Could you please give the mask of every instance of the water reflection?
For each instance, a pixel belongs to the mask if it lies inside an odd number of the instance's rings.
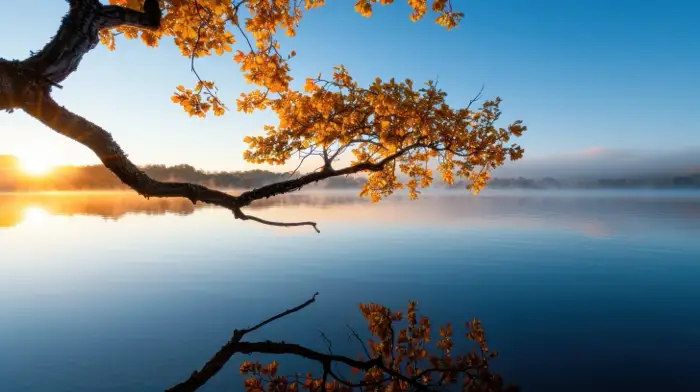
[[[129,214],[162,215],[167,214],[190,215],[197,209],[210,207],[202,204],[194,205],[188,200],[183,198],[158,198],[146,199],[132,192],[42,192],[38,193],[0,193],[0,227],[13,227],[28,219],[28,214],[32,216],[39,210],[49,215],[63,215],[67,216],[80,215],[98,216],[103,218],[117,220]],[[253,210],[273,207],[304,206],[312,206],[318,208],[326,208],[340,204],[352,204],[364,201],[352,193],[327,194],[296,194],[256,201],[249,209]]]
[[[700,359],[700,285],[700,249],[697,238],[700,227],[700,196],[680,193],[528,192],[486,192],[477,197],[455,192],[430,194],[417,201],[395,196],[375,206],[350,192],[300,193],[258,202],[252,207],[257,215],[270,219],[312,219],[321,223],[322,236],[305,229],[282,230],[288,236],[277,236],[277,229],[237,221],[221,209],[194,206],[186,200],[144,199],[133,193],[0,194],[0,220],[9,228],[0,232],[0,378],[10,391],[129,391],[163,390],[203,363],[229,337],[232,328],[249,325],[319,290],[323,298],[303,315],[268,325],[261,337],[294,342],[325,350],[317,330],[327,332],[337,352],[353,355],[359,348],[347,346],[347,325],[362,327],[356,303],[376,301],[395,307],[415,298],[436,322],[465,320],[477,315],[485,322],[490,343],[502,353],[495,365],[527,391],[687,390]],[[230,367],[203,391],[238,390],[241,384],[235,369],[245,357],[235,357]],[[296,364],[284,357],[283,368],[291,372]],[[101,218],[120,220],[107,225]]]
[[[355,191],[332,191],[328,192],[303,192],[257,201],[248,209],[264,218],[276,220],[315,220],[319,223],[357,221],[382,221],[387,224],[418,223],[427,226],[499,227],[526,228],[558,228],[575,231],[591,237],[606,237],[622,231],[631,232],[655,228],[667,228],[674,231],[700,231],[700,195],[689,193],[659,192],[616,193],[592,191],[575,193],[555,192],[486,192],[476,197],[460,192],[435,192],[424,195],[418,200],[410,200],[404,196],[396,195],[376,205],[358,197]],[[77,215],[98,216],[105,219],[118,220],[128,215],[190,215],[200,210],[214,207],[200,204],[194,205],[186,199],[146,199],[132,192],[52,192],[48,193],[0,193],[0,228],[9,228],[28,221],[37,222],[50,216],[72,216]]]
[[[24,222],[31,223],[38,223],[44,221],[49,215],[45,209],[36,206],[26,207],[23,211],[22,218],[23,224]]]

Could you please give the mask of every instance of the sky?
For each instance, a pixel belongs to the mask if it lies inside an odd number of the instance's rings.
[[[302,20],[296,37],[283,40],[283,50],[296,50],[297,55],[291,62],[292,74],[300,84],[305,77],[331,73],[333,65],[344,64],[354,78],[366,85],[375,77],[412,78],[416,83],[437,79],[452,106],[466,105],[484,84],[484,98],[502,97],[502,123],[521,118],[529,129],[518,141],[526,150],[522,165],[556,166],[562,159],[599,160],[601,150],[607,157],[631,152],[642,158],[648,153],[674,156],[676,151],[700,151],[700,22],[700,2],[693,0],[646,1],[634,0],[453,0],[454,7],[467,13],[459,28],[448,32],[428,19],[411,23],[405,1],[384,7],[376,6],[372,18],[365,18],[353,11],[353,0],[332,0],[324,7],[307,12]],[[100,46],[87,55],[79,68],[53,95],[62,105],[109,130],[135,163],[189,164],[205,170],[244,170],[264,166],[248,164],[243,159],[243,136],[261,134],[263,124],[275,124],[275,117],[267,113],[245,114],[233,111],[221,117],[191,118],[169,99],[177,84],[194,85],[189,63],[167,37],[156,50],[137,42],[118,38],[115,52]],[[0,113],[0,154],[14,154],[29,160],[41,159],[52,164],[91,164],[99,162],[90,150],[50,130],[22,112],[9,113]],[[7,38],[0,39],[0,57],[20,59],[41,48],[54,34],[68,6],[65,1],[25,0],[1,6],[0,31]],[[249,90],[230,54],[197,61],[199,74],[218,83],[223,100],[232,108],[239,93]],[[293,168],[294,163],[276,170]],[[700,155],[685,154],[694,160]]]

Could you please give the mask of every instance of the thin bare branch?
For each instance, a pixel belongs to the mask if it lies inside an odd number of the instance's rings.
[[[333,354],[332,346],[332,342],[331,341],[322,330],[319,329],[318,332],[319,330],[320,335],[326,346],[329,353],[329,354]]]
[[[289,176],[292,177],[296,174],[307,158],[308,158],[313,155],[317,147],[316,146],[312,146],[309,152],[301,157],[299,163],[295,169],[289,173]],[[302,155],[300,151],[300,156]]]
[[[348,336],[348,340],[352,339],[350,338],[355,338],[359,343],[362,348],[367,358],[371,357],[371,356],[368,349],[366,345],[354,328],[353,328],[348,324],[347,326],[350,330],[351,331],[349,335]]]
[[[210,87],[203,80],[196,69],[195,64],[195,60],[198,56],[197,50],[200,45],[202,28],[212,20],[211,10],[208,9],[201,6],[197,0],[192,3],[195,5],[197,15],[199,16],[200,22],[197,30],[195,42],[191,49],[189,59],[190,57],[190,69],[197,79],[201,86],[197,92],[198,94],[203,89],[215,102],[225,110],[229,110],[229,108],[221,101],[216,93],[212,91]],[[207,20],[203,19],[201,15],[203,11],[209,14]]]
[[[337,375],[341,374],[340,370],[337,368],[338,364],[337,362],[334,362],[335,368],[329,368],[328,370],[328,374],[329,374],[338,381],[343,382],[345,379],[342,378]],[[333,354],[332,343],[332,342],[326,335],[323,331],[319,329],[319,331],[320,335],[326,346],[329,354]]]
[[[240,25],[239,23],[234,23],[234,24],[238,29],[241,34],[244,38],[251,52],[254,52],[255,50],[253,47],[253,46],[245,31]]]
[[[472,105],[483,97],[483,93],[485,86],[483,83],[479,91],[469,102],[467,106],[467,109],[470,109]]]
[[[247,349],[240,345],[240,341],[246,334],[254,331],[276,320],[301,310],[314,302],[318,293],[315,293],[311,298],[300,305],[287,310],[269,318],[250,328],[239,330],[234,330],[232,337],[200,370],[192,373],[188,379],[166,390],[166,392],[190,392],[195,391],[206,383],[210,379],[217,374],[235,353],[245,353]],[[263,346],[268,342],[262,342]]]
[[[310,299],[299,305],[293,308],[286,310],[285,311],[267,319],[252,327],[245,330],[243,333],[249,333],[261,328],[266,325],[276,320],[301,310],[314,302],[315,302],[316,297],[320,294],[316,291]]]
[[[297,222],[283,222],[271,221],[267,220],[251,215],[245,214],[239,209],[234,209],[233,213],[236,218],[244,221],[249,220],[253,221],[270,226],[283,227],[311,226],[317,233],[320,233],[316,222],[309,221]]]

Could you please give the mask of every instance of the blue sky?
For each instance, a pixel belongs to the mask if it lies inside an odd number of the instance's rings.
[[[295,39],[285,40],[283,49],[298,51],[291,65],[297,81],[320,72],[329,73],[333,65],[342,64],[363,84],[377,77],[413,78],[416,83],[437,78],[453,105],[464,105],[485,84],[485,97],[502,96],[503,120],[523,119],[530,129],[520,141],[526,150],[526,160],[579,154],[597,149],[666,150],[700,146],[700,128],[697,117],[700,100],[700,1],[585,0],[452,0],[455,7],[467,13],[460,27],[449,32],[427,20],[415,23],[408,19],[409,10],[403,1],[375,9],[375,15],[367,20],[353,11],[351,1],[336,0],[321,8],[306,13]],[[79,68],[54,95],[63,105],[108,129],[136,163],[188,163],[207,170],[232,170],[253,168],[242,160],[243,136],[260,133],[263,124],[276,122],[274,117],[263,113],[250,115],[233,112],[219,118],[190,118],[169,99],[176,84],[192,85],[196,79],[189,71],[189,63],[167,38],[156,50],[137,42],[119,39],[114,53],[99,47],[87,55]],[[98,162],[89,150],[54,133],[23,113],[0,114],[1,152],[59,163],[85,164]],[[40,48],[55,32],[67,5],[64,1],[26,0],[2,8],[0,27],[5,37],[0,45],[0,57],[21,58]],[[239,92],[249,90],[230,54],[198,61],[198,69],[205,78],[216,80],[227,103],[232,107]]]

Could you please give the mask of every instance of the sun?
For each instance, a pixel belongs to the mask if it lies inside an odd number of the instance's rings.
[[[20,168],[23,172],[27,174],[36,176],[45,175],[49,173],[55,166],[52,162],[45,157],[38,155],[23,155],[19,157]]]

